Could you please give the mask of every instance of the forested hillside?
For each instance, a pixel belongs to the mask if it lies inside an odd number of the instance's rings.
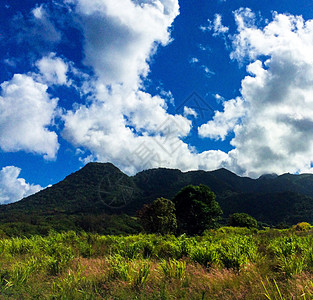
[[[249,214],[259,221],[271,225],[286,224],[291,225],[302,221],[313,222],[313,175],[309,174],[297,175],[286,174],[279,176],[269,175],[254,179],[239,176],[225,169],[208,172],[204,171],[198,171],[182,172],[178,170],[161,168],[143,171],[133,176],[127,176],[111,163],[89,163],[80,170],[68,176],[62,181],[36,194],[23,199],[18,202],[0,207],[0,220],[2,225],[18,228],[25,228],[25,224],[31,228],[42,228],[43,233],[51,226],[55,229],[83,229],[89,231],[97,231],[100,227],[102,233],[117,233],[121,232],[134,233],[139,230],[139,226],[133,217],[144,204],[150,203],[160,196],[171,200],[182,188],[190,184],[194,185],[205,184],[216,194],[216,199],[224,212],[223,216],[224,220],[231,214],[237,212],[244,212]]]

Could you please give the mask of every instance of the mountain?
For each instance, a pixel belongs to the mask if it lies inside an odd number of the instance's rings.
[[[292,224],[302,221],[313,222],[313,174],[296,175],[286,174],[279,176],[272,174],[262,176],[257,179],[239,176],[225,169],[221,169],[213,171],[197,171],[181,172],[180,170],[161,168],[143,171],[133,176],[127,176],[111,163],[89,163],[80,170],[68,176],[62,181],[46,189],[15,203],[0,206],[0,226],[11,227],[13,232],[28,226],[33,230],[40,228],[44,231],[51,227],[58,230],[65,229],[83,229],[89,231],[101,231],[108,233],[136,232],[139,228],[133,217],[136,213],[145,203],[149,203],[158,197],[165,197],[171,200],[179,190],[189,184],[198,185],[202,183],[210,187],[215,194],[224,212],[225,219],[233,212],[244,212],[248,213],[260,221],[273,225],[281,223]]]

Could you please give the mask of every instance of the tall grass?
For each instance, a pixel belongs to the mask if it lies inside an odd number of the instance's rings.
[[[170,235],[156,235],[102,236],[95,234],[69,232],[61,233],[52,232],[46,237],[35,236],[27,238],[0,239],[0,299],[312,299],[313,295],[312,277],[313,273],[313,238],[310,230],[298,233],[293,229],[288,231],[268,230],[258,232],[233,228],[223,228],[223,229],[208,231],[201,236],[189,237],[185,235],[177,237]]]

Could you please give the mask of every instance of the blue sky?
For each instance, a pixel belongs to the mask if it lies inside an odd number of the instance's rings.
[[[201,169],[210,170],[224,167],[242,176],[257,177],[265,173],[312,173],[313,143],[313,1],[168,0],[64,0],[34,1],[2,0],[0,7],[0,203],[14,202],[62,179],[91,161],[111,162],[130,175],[147,168],[160,167],[178,168],[184,171]]]

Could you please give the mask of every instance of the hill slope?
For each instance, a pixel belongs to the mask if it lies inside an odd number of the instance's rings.
[[[80,170],[68,176],[62,181],[46,189],[12,204],[0,206],[0,223],[15,222],[38,223],[43,217],[46,223],[56,222],[60,227],[65,221],[74,228],[92,229],[91,223],[95,222],[97,216],[101,216],[99,226],[110,226],[110,224],[103,225],[104,219],[110,219],[109,215],[124,214],[131,216],[146,203],[148,203],[161,196],[171,199],[180,189],[189,184],[197,185],[201,183],[207,185],[216,193],[218,201],[223,209],[225,218],[230,214],[236,212],[247,212],[259,220],[273,225],[284,222],[290,224],[302,221],[313,222],[313,174],[296,175],[286,174],[279,176],[263,176],[258,179],[253,179],[239,176],[225,169],[207,172],[203,171],[192,171],[184,173],[178,170],[161,168],[143,171],[131,177],[126,175],[113,165],[109,163],[89,163]],[[120,222],[132,222],[130,217],[120,216]],[[82,225],[88,218],[87,227]]]

